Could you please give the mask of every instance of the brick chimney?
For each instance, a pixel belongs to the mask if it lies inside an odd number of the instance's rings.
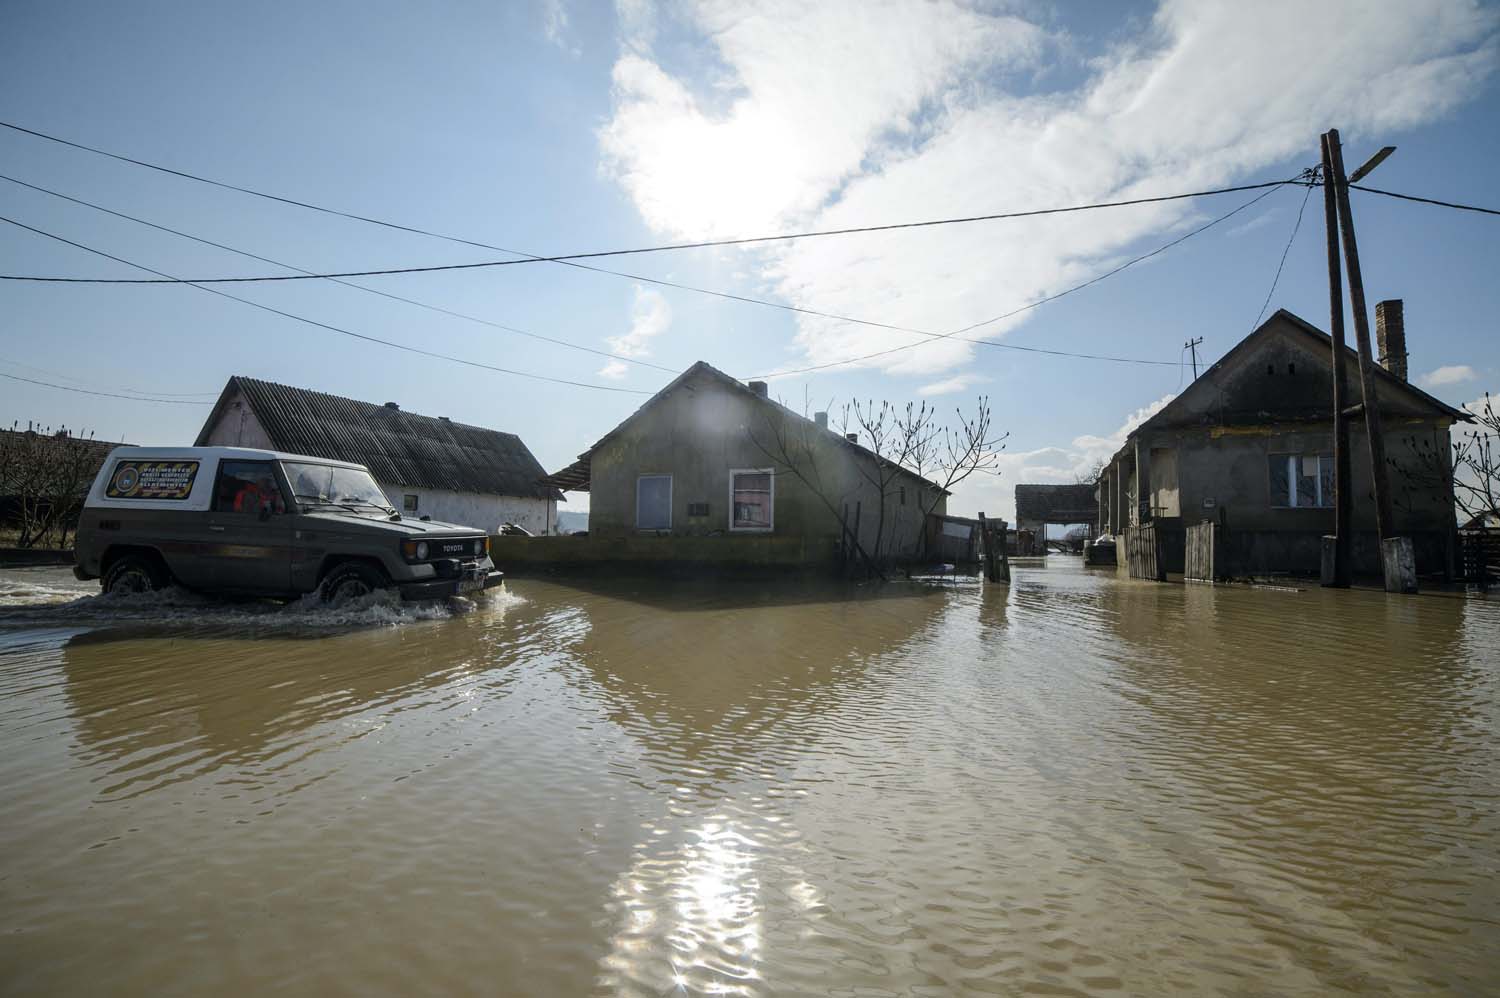
[[[768,383],[764,381],[749,381],[748,386],[751,391],[762,398],[768,397]]]
[[[825,411],[814,413],[814,419],[816,426],[824,430],[828,429],[828,413]]]
[[[1376,335],[1380,365],[1403,381],[1408,381],[1408,365],[1406,340],[1404,328],[1404,309],[1402,299],[1380,301],[1376,306]]]

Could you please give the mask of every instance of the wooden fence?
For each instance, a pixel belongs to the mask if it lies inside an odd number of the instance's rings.
[[[1164,551],[1158,542],[1157,531],[1154,523],[1148,523],[1126,529],[1126,542],[1128,571],[1129,577],[1159,581],[1166,581]]]
[[[1214,582],[1226,580],[1229,575],[1220,525],[1209,520],[1186,528],[1184,579],[1190,581]]]
[[[1486,590],[1500,581],[1500,530],[1488,529],[1460,530],[1460,549],[1464,581]]]

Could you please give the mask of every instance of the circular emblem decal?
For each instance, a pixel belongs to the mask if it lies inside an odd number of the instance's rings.
[[[127,495],[133,493],[139,482],[139,472],[134,466],[126,466],[117,472],[112,483],[114,492]]]

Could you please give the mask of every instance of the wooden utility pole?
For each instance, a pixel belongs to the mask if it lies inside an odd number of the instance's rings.
[[[1376,490],[1376,527],[1380,535],[1380,560],[1385,571],[1386,592],[1416,593],[1416,571],[1409,538],[1394,544],[1395,527],[1391,509],[1391,481],[1386,473],[1386,438],[1380,427],[1380,405],[1376,398],[1376,363],[1370,349],[1370,313],[1365,306],[1365,283],[1359,272],[1359,243],[1355,243],[1355,216],[1349,206],[1349,180],[1344,174],[1344,153],[1338,141],[1338,128],[1330,128],[1327,136],[1329,161],[1334,169],[1334,176],[1323,179],[1334,186],[1334,193],[1338,198],[1338,220],[1344,239],[1344,266],[1349,272],[1349,301],[1355,313],[1355,341],[1359,348],[1359,386],[1365,418],[1365,434],[1370,440],[1370,476]]]
[[[1332,347],[1334,449],[1334,490],[1335,524],[1332,571],[1323,580],[1325,585],[1344,588],[1350,586],[1352,488],[1348,420],[1345,410],[1348,400],[1345,360],[1346,350],[1341,266],[1339,256],[1339,243],[1337,197],[1332,180],[1333,170],[1329,136],[1325,134],[1321,138],[1330,304],[1330,328]]]
[[[1368,441],[1376,509],[1378,534],[1382,543],[1394,535],[1392,507],[1383,434],[1375,386],[1374,363],[1370,343],[1369,323],[1354,227],[1338,131],[1331,128],[1325,136],[1333,174],[1324,181],[1333,185],[1335,191],[1358,350],[1363,414]]]
[[[1194,339],[1190,339],[1184,346],[1191,354],[1191,359],[1194,382],[1198,376],[1198,368],[1196,356],[1196,346],[1202,344],[1203,339],[1201,336]]]

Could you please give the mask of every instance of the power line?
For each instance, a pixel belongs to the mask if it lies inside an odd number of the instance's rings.
[[[68,386],[22,377],[0,371],[0,377],[15,381],[83,394],[135,401],[169,404],[208,406],[214,403],[179,399],[126,395],[92,390]]]
[[[200,290],[290,319],[357,339],[382,345],[400,350],[468,366],[540,381],[619,393],[647,395],[654,394],[649,391],[581,382],[510,369],[418,348],[321,322],[195,283],[184,282]],[[34,227],[1,215],[1,221],[94,254],[147,272],[169,277],[160,271]]]
[[[1500,210],[1433,199],[1383,190],[1356,184],[1349,184],[1349,188],[1369,193],[1425,204],[1492,215],[1500,215]]]
[[[417,300],[393,294],[337,278],[327,278],[334,283],[383,297],[520,335],[605,357],[650,368],[675,375],[678,371],[668,367],[521,329]],[[117,217],[203,244],[306,274],[310,272],[289,264],[111,209],[104,206],[8,176],[0,173],[0,179]]]
[[[139,284],[179,283],[204,284],[291,281],[406,274],[490,268],[544,262],[563,263],[571,261],[702,248],[750,245],[809,238],[870,233],[1043,216],[1174,201],[1234,192],[1272,188],[1295,182],[1283,180],[1200,191],[1089,204],[887,224],[669,244],[645,247],[541,256],[523,254],[520,259],[333,272],[328,273],[207,278],[90,278],[23,275],[0,275],[5,280],[56,283]],[[153,169],[290,204],[425,235],[437,234],[274,196],[172,170],[60,139],[1,121],[3,126]]]
[[[745,295],[736,294],[593,266],[568,259],[542,257],[522,251],[343,211],[275,195],[166,167],[0,121],[1,126],[61,144],[160,172],[265,199],[345,218],[470,246],[491,249],[525,258],[530,262],[548,262],[651,284],[840,322],[915,334],[935,339],[951,338],[953,334],[937,334],[914,328],[812,309]],[[984,340],[968,340],[973,343],[1005,349],[1128,363],[1165,364],[1134,358],[1121,358],[1028,348]],[[1167,198],[1115,203],[1128,204],[1193,197],[1213,193],[1273,186],[1298,182],[1290,180],[1259,185],[1182,195],[1174,195]],[[1061,211],[1084,210],[1072,207]],[[397,299],[418,304],[410,299]]]
[[[1265,313],[1273,297],[1290,250],[1300,229],[1306,205],[1314,186],[1309,185],[1303,198],[1293,229],[1281,256],[1269,290],[1252,328],[1258,328]]]
[[[907,332],[935,339],[944,335],[905,326],[815,310],[802,307],[607,270],[574,263],[566,265],[747,303],[766,306],[806,315],[900,332]],[[546,336],[336,278],[330,277],[330,281],[384,297],[507,331],[595,354],[675,374],[674,369],[637,359]],[[1,179],[155,229],[272,264],[310,273],[292,265],[159,224],[0,173]],[[1043,350],[992,341],[969,339],[971,343],[1013,350],[1041,352],[1056,355],[1130,363],[1165,363],[1139,359]]]
[[[10,359],[0,358],[0,362],[64,380],[77,385],[90,385],[95,383],[74,377],[65,373]],[[120,391],[138,395],[162,396],[179,398],[208,397],[217,397],[221,391],[201,392],[183,392],[143,391],[124,386],[118,386]]]
[[[493,268],[525,264],[636,255],[681,250],[746,245],[840,235],[860,234],[1053,215],[1109,208],[1166,202],[1227,193],[1278,187],[1295,182],[1283,180],[1211,190],[1128,200],[984,215],[770,235],[545,256],[531,256],[515,259],[321,273],[202,278],[95,278],[22,275],[0,275],[2,280],[56,283],[126,284],[184,284],[259,283],[410,274]]]
[[[1295,181],[1283,181],[1229,212],[1212,220],[1149,252],[1136,257],[1087,281],[997,316],[966,326],[947,334],[921,333],[931,339],[910,343],[841,361],[757,376],[762,379],[807,373],[871,360],[941,340],[950,339],[1034,353],[1158,366],[1175,366],[1172,362],[1079,353],[1007,344],[998,341],[964,338],[960,334],[1013,316],[1081,290],[1115,275],[1132,266],[1158,255],[1249,208],[1281,186]]]

